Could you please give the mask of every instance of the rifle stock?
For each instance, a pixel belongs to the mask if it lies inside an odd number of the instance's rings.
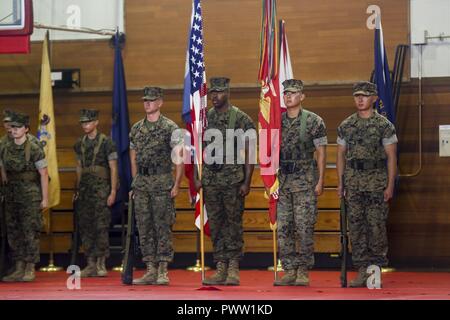
[[[340,230],[341,236],[340,234],[341,242],[341,274],[340,278],[341,282],[341,287],[347,287],[347,275],[348,243],[347,220],[347,214],[345,202],[345,198],[342,196],[340,206]]]
[[[78,199],[73,200],[73,230],[72,234],[71,253],[70,265],[76,265],[77,263],[78,254],[80,245],[79,225],[78,206]]]
[[[124,284],[131,285],[133,278],[133,270],[136,251],[136,247],[137,243],[136,238],[136,227],[134,207],[134,201],[131,196],[128,205],[128,215],[127,230],[125,250],[123,261],[122,282]]]

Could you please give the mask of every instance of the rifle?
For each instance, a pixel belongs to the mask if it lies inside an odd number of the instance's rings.
[[[6,269],[6,262],[7,240],[6,221],[5,208],[5,204],[4,197],[2,194],[0,197],[0,235],[1,239],[0,256],[0,278],[1,276],[2,278],[5,273]]]
[[[78,207],[78,197],[74,199],[73,204],[73,230],[72,235],[71,250],[70,248],[71,254],[70,265],[76,265],[77,263],[78,254],[80,246],[79,224]]]
[[[341,274],[340,278],[341,282],[341,287],[347,287],[347,275],[348,243],[347,220],[347,212],[345,202],[345,198],[343,195],[340,202],[340,224],[341,256]]]
[[[133,273],[134,263],[136,252],[137,243],[136,234],[136,225],[134,207],[134,201],[131,196],[128,203],[128,218],[127,227],[126,242],[123,263],[123,269],[121,277],[123,284],[131,285],[133,280]]]

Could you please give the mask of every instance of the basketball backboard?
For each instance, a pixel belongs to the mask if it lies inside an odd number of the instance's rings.
[[[33,32],[33,27],[34,23],[33,18],[33,11],[32,0],[0,0],[0,54],[30,53],[30,36]]]
[[[106,30],[114,32],[118,27],[121,32],[124,32],[124,0],[38,0],[34,2],[34,14],[35,24],[50,26],[55,26],[73,29]],[[86,33],[51,30],[50,37],[52,41],[66,40],[109,40],[111,35],[90,34]],[[42,41],[45,34],[45,29],[35,27],[34,32],[30,41]]]
[[[33,14],[32,1],[30,0],[0,0],[0,36],[14,35],[28,35],[32,34],[33,30]]]

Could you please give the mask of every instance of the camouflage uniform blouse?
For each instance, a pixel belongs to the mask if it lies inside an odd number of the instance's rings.
[[[367,119],[361,118],[355,113],[343,121],[338,128],[337,144],[346,147],[346,152],[345,159],[347,163],[352,160],[366,161],[385,161],[387,158],[384,147],[398,142],[394,126],[387,118],[374,111],[374,115]],[[344,171],[344,182],[345,188],[361,191],[382,191],[387,185],[388,179],[387,172],[387,168],[379,168],[367,170],[357,170],[352,168],[347,164]]]
[[[290,119],[285,112],[282,116],[282,140],[280,152],[280,166],[285,162],[289,163],[290,161],[297,162],[295,166],[300,166],[300,169],[291,174],[286,175],[279,171],[280,188],[292,192],[305,191],[315,187],[318,181],[318,174],[317,163],[313,158],[316,147],[328,145],[327,136],[325,123],[321,117],[310,111],[307,112],[305,135],[303,143],[300,138],[302,109],[296,119]]]
[[[93,139],[86,137],[85,142],[85,154],[84,159],[85,163],[82,163],[83,167],[95,166],[99,166],[109,168],[109,161],[118,159],[115,145],[110,136],[106,136],[102,143],[100,147],[94,163],[92,163],[94,154],[94,150],[98,143],[100,138],[100,133],[98,133],[96,137]],[[81,149],[83,137],[78,139],[74,146],[74,150],[79,161],[83,162],[82,157],[82,151]]]
[[[30,139],[29,138],[21,145],[16,145],[13,139],[6,142],[2,151],[0,166],[3,166],[7,174],[8,180],[8,189],[14,190],[14,195],[17,195],[27,201],[41,201],[40,176],[38,170],[47,167],[47,162],[44,151],[40,144],[35,143]],[[19,177],[24,173],[35,173],[35,177],[32,181],[28,179],[26,181]],[[28,143],[30,155],[29,161],[26,161],[25,149]]]
[[[223,139],[223,156],[224,156],[222,168],[218,171],[214,171],[214,165],[212,166],[206,163],[203,167],[202,182],[203,185],[225,186],[231,186],[243,182],[245,175],[244,166],[245,168],[245,157],[244,150],[240,150],[240,159],[238,163],[237,137],[232,141],[234,144],[234,159],[233,164],[226,164],[226,130],[228,129],[231,110],[231,105],[227,112],[217,112],[213,107],[207,114],[208,124],[207,129],[215,129],[221,132]],[[241,110],[237,109],[235,126],[234,127],[235,130],[242,129],[244,133],[248,130],[251,129],[255,130],[256,128],[251,118]],[[215,141],[203,141],[204,151],[209,145]],[[257,142],[255,141],[250,141],[250,144]],[[245,146],[242,141],[242,146]]]
[[[176,123],[162,115],[159,118],[156,122],[150,122],[146,119],[143,119],[134,124],[130,132],[130,149],[136,150],[136,161],[138,169],[138,173],[132,184],[132,188],[137,190],[148,191],[169,190],[173,187],[172,162],[171,156],[172,148],[177,145],[182,144],[183,140],[183,136],[181,130],[177,131],[178,127]],[[152,171],[156,174],[144,175],[139,174],[139,168],[147,168]]]

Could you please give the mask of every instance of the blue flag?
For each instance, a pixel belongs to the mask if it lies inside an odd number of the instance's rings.
[[[392,84],[389,69],[388,61],[384,43],[383,33],[381,23],[381,18],[377,17],[376,29],[375,30],[374,57],[375,65],[374,82],[377,86],[379,99],[376,103],[376,107],[379,113],[383,115],[391,122],[395,125],[396,121],[396,117],[394,107],[392,93]]]
[[[126,82],[121,51],[120,35],[118,31],[114,37],[115,56],[114,63],[113,103],[112,104],[112,125],[111,136],[116,145],[118,156],[118,172],[120,187],[117,193],[116,202],[112,209],[112,222],[118,221],[121,216],[123,208],[123,203],[127,201],[128,197],[128,193],[131,187],[132,178],[131,175],[131,167],[129,155],[129,132],[130,128],[128,110]]]

